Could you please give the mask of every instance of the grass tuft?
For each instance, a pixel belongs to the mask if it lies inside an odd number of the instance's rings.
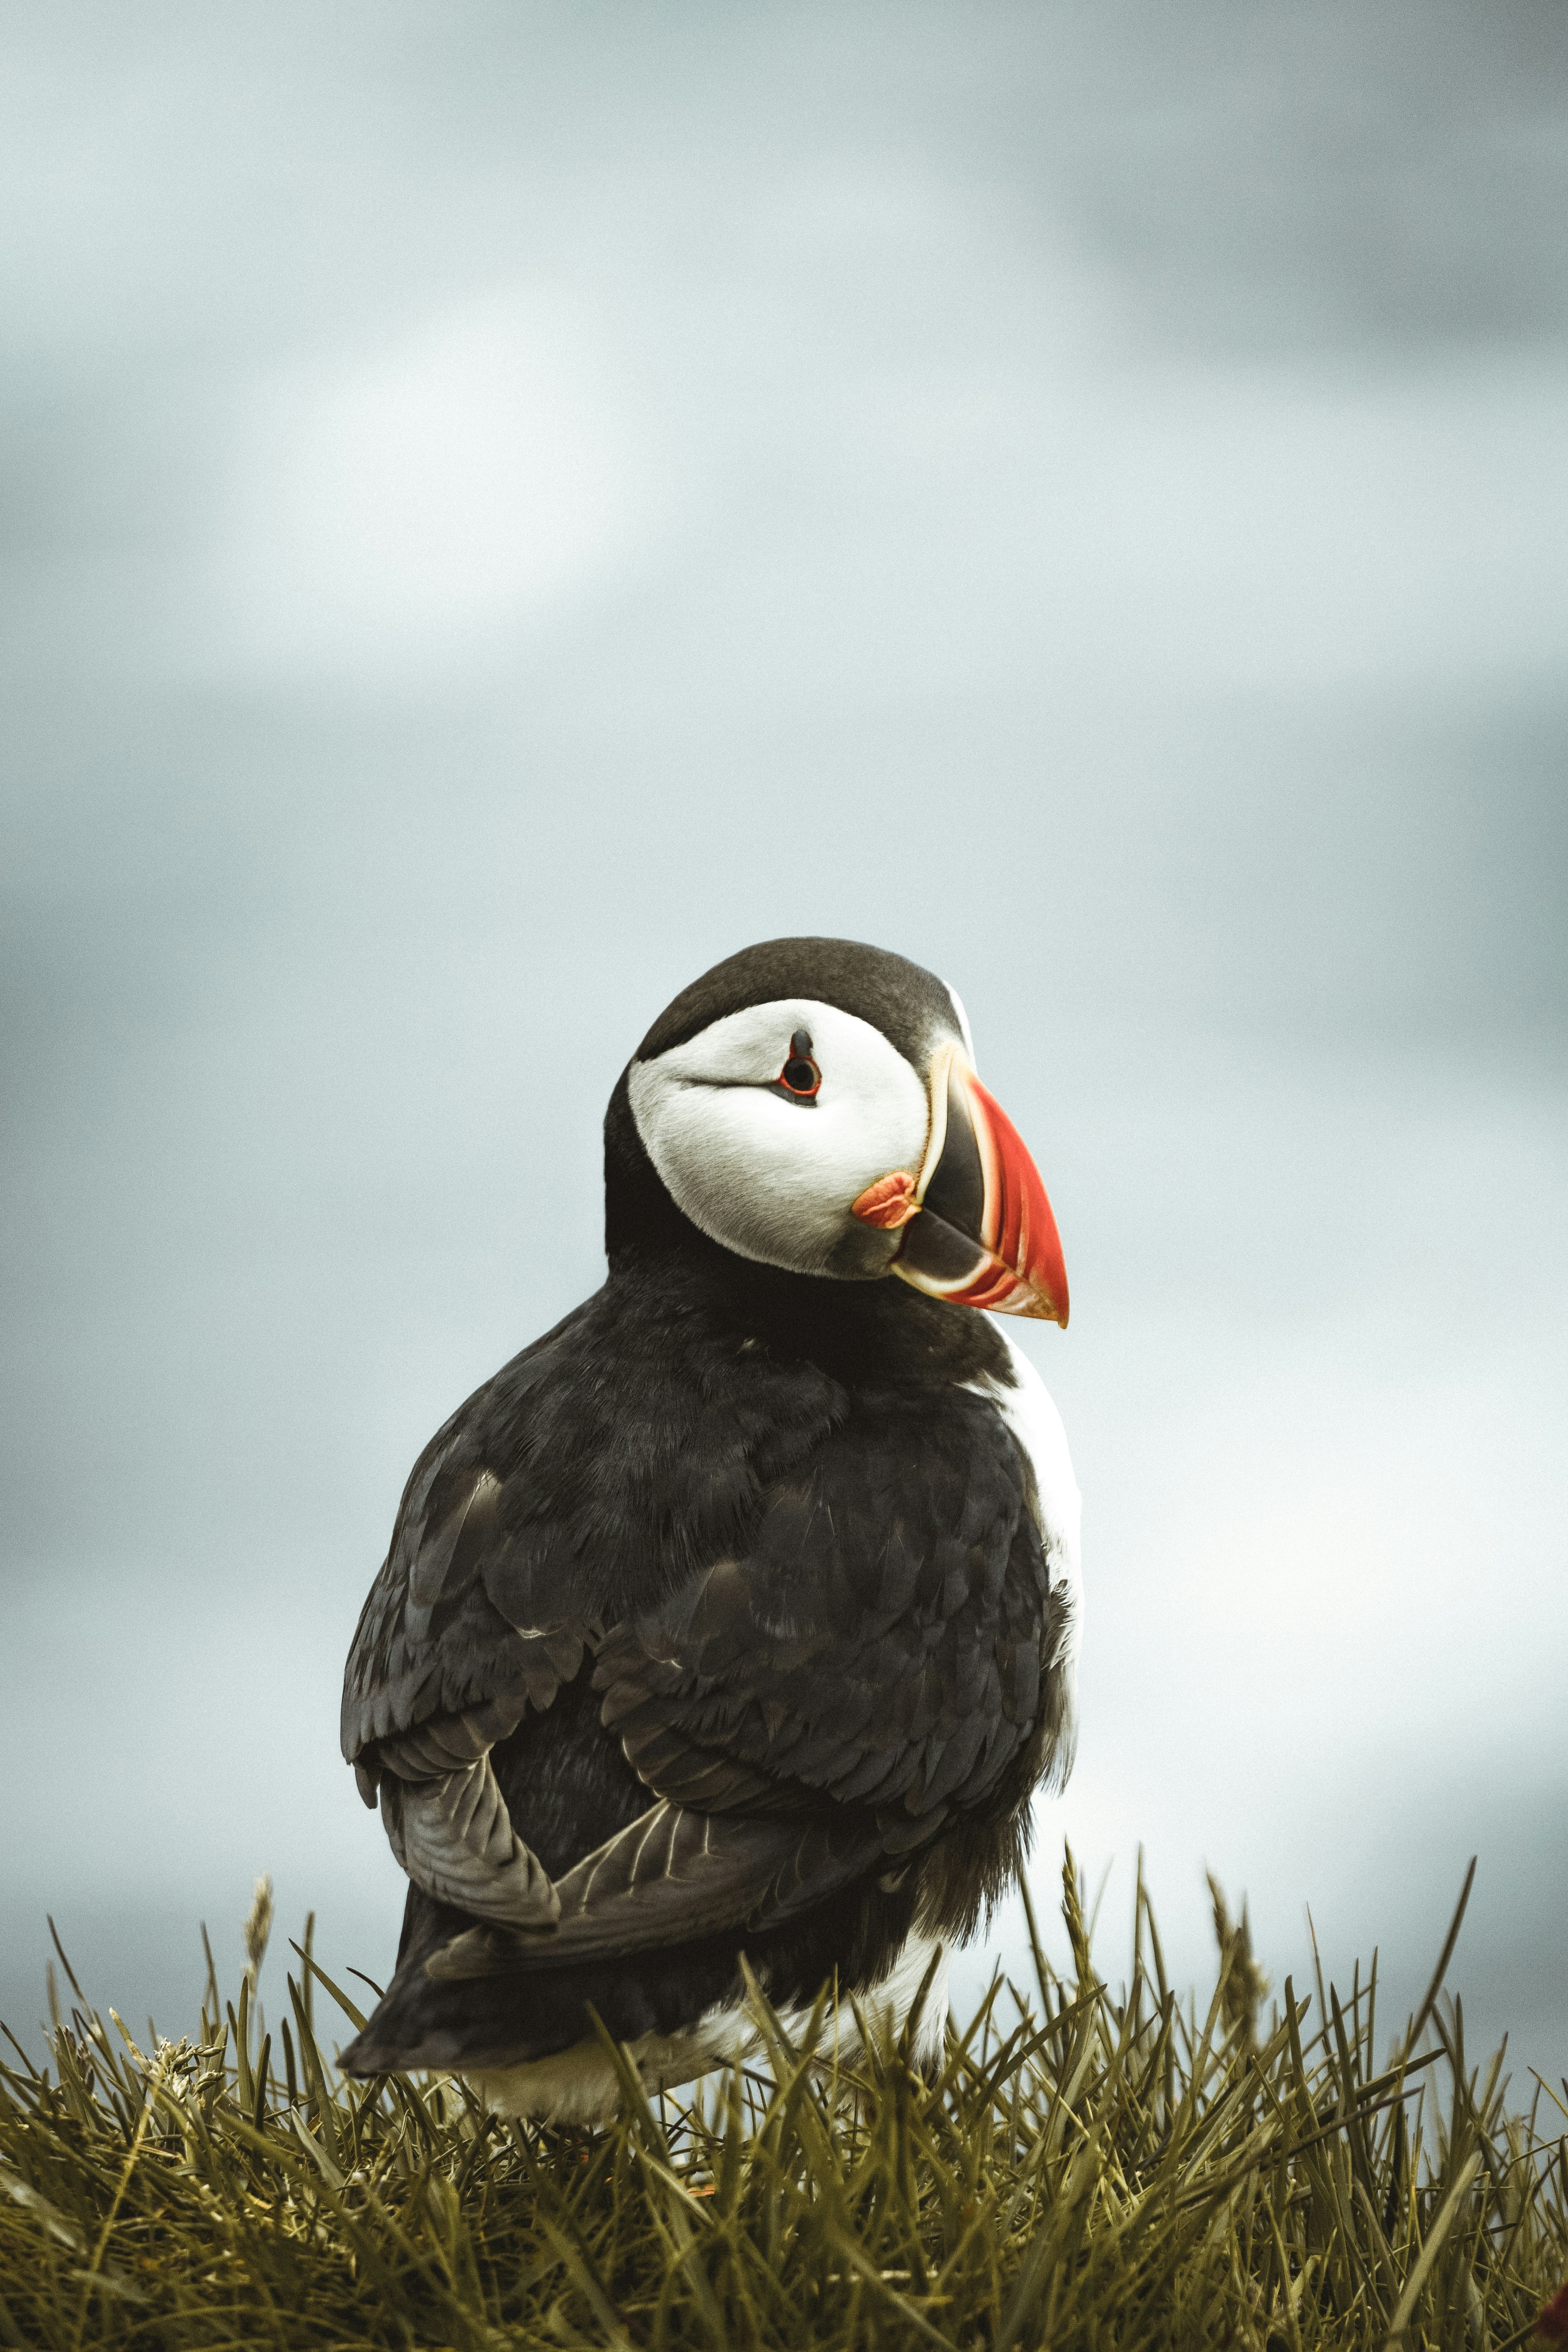
[[[768,2070],[728,2069],[686,2099],[648,2099],[622,2053],[625,2115],[603,2133],[531,2128],[488,2116],[458,2080],[343,2082],[318,2036],[317,1989],[358,2029],[359,2008],[314,1962],[309,1927],[276,2035],[268,2031],[255,1990],[271,1915],[270,1887],[258,1885],[237,2005],[223,2000],[210,1962],[200,2037],[140,2048],[115,2014],[93,2011],[65,1964],[77,2005],[65,2020],[51,1985],[50,2063],[0,2065],[0,2343],[27,2347],[941,2347],[941,2352],[1238,2346],[1263,2352],[1390,2346],[1489,2352],[1568,2337],[1568,2302],[1548,2309],[1568,2269],[1568,2106],[1538,2083],[1526,2115],[1509,2110],[1500,2053],[1483,2068],[1467,2061],[1461,2004],[1440,1999],[1458,1915],[1428,1999],[1378,2063],[1375,1974],[1300,1999],[1289,1979],[1271,2011],[1247,1931],[1214,1887],[1219,1973],[1205,2011],[1172,1992],[1141,1876],[1130,1978],[1115,1994],[1098,1975],[1070,1853],[1062,1885],[1071,1974],[1050,1966],[1030,1916],[1034,1987],[997,1981],[931,2081],[911,2068],[908,2032],[856,2066],[807,2063],[753,1989]]]

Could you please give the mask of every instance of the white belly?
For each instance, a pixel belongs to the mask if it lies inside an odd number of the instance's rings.
[[[470,2071],[468,2078],[485,2105],[500,2115],[556,2124],[603,2125],[612,2119],[621,2104],[620,2084],[607,2054],[596,2038],[587,2038],[564,2051],[510,2067]],[[730,2062],[752,2063],[765,2057],[764,2039],[743,2004],[715,2006],[689,2028],[674,2036],[645,2035],[626,2046],[648,2092],[675,2088]],[[938,1945],[932,1938],[911,1934],[899,1951],[888,1973],[858,2003],[875,2032],[893,2039],[902,2029]],[[943,1950],[923,2005],[912,2054],[923,2064],[940,2053],[948,2013],[947,1956]],[[855,2064],[864,2053],[853,2011],[847,2003],[826,2011],[815,2051],[824,2061]],[[796,2049],[804,2048],[811,2020],[808,2009],[778,2013],[785,2036]]]

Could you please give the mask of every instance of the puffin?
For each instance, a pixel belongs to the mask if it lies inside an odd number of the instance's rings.
[[[1044,1182],[1018,1132],[978,1076],[964,1007],[942,980],[896,953],[835,938],[784,938],[733,953],[681,991],[652,1024],[613,1090],[604,1127],[606,1279],[599,1290],[488,1380],[437,1432],[415,1465],[347,1657],[342,1748],[409,1882],[395,1975],[341,2063],[355,2077],[426,2069],[461,2074],[493,2111],[546,2124],[602,2125],[622,2098],[606,2034],[657,2092],[760,2050],[752,1980],[794,2037],[829,2036],[841,2058],[857,2054],[860,2029],[906,2033],[917,2066],[938,2063],[947,2015],[946,1963],[1021,1874],[1037,1792],[1065,1781],[1073,1759],[1081,1604],[1079,1494],[1059,1414],[1000,1317],[1068,1322],[1063,1251]]]

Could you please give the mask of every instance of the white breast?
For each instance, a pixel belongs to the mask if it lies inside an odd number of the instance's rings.
[[[1060,1677],[1060,1729],[1050,1777],[1059,1787],[1071,1767],[1077,1727],[1076,1667],[1082,1626],[1083,1597],[1080,1559],[1081,1500],[1060,1415],[1034,1365],[1004,1326],[992,1317],[993,1327],[1007,1348],[1016,1385],[1009,1386],[985,1376],[967,1385],[998,1407],[1028,1461],[1035,1477],[1040,1528],[1053,1593],[1060,1592],[1064,1605],[1057,1644],[1046,1666]]]

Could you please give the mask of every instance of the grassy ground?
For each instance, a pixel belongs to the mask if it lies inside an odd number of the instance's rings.
[[[343,2084],[322,2050],[325,1997],[358,2024],[356,2007],[300,1950],[288,2018],[266,2033],[251,1994],[268,1922],[261,1906],[247,1929],[253,1965],[233,2007],[210,1981],[201,2038],[140,2050],[121,2025],[80,2005],[57,2024],[46,2071],[17,2056],[0,2081],[0,2341],[26,2347],[1033,2347],[1438,2346],[1492,2352],[1527,2344],[1568,2270],[1568,2100],[1534,2084],[1524,2115],[1508,2110],[1500,2059],[1476,2069],[1465,2056],[1460,2005],[1438,2000],[1452,1933],[1423,2012],[1380,2042],[1373,1974],[1347,1991],[1286,1985],[1269,2012],[1246,1935],[1216,1900],[1219,1980],[1205,2012],[1168,1990],[1152,1917],[1141,1895],[1131,1976],[1115,1994],[1095,1971],[1071,1866],[1063,1874],[1070,1975],[1058,1975],[1036,1942],[1033,1986],[998,1985],[927,2084],[889,2047],[861,2069],[818,2072],[798,2063],[766,2011],[771,2068],[715,2077],[700,2106],[647,2101],[628,2076],[626,2117],[605,2134],[532,2131],[484,2116],[457,2082]],[[1567,2306],[1545,2313],[1542,2340],[1568,2341]]]

